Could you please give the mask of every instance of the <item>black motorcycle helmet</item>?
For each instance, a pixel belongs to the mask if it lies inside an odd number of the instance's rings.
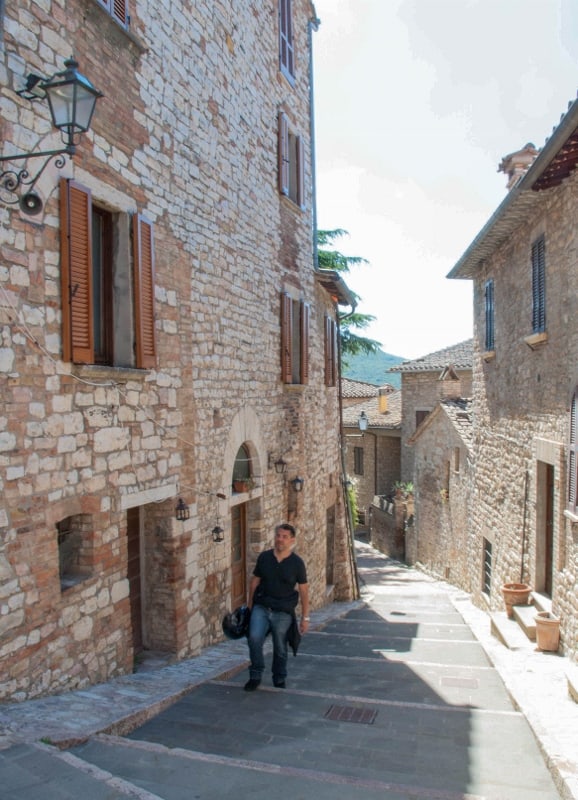
[[[233,611],[225,615],[222,621],[222,627],[224,635],[229,639],[236,640],[248,635],[249,630],[250,610],[247,606],[242,606],[237,608]]]

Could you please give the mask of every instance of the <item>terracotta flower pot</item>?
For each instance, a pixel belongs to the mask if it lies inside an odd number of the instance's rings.
[[[502,592],[508,617],[513,617],[513,605],[527,605],[529,597],[531,593],[531,588],[528,584],[520,583],[507,583],[502,586]]]
[[[557,652],[559,645],[559,628],[560,620],[549,612],[545,611],[537,614],[535,618],[536,626],[536,637],[537,647],[539,650]]]

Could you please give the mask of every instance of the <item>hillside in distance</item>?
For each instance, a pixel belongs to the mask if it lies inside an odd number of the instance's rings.
[[[349,355],[343,360],[342,371],[344,377],[378,385],[389,383],[399,389],[401,385],[401,375],[397,373],[388,373],[388,369],[408,359],[389,354],[380,350],[373,354],[367,354]]]

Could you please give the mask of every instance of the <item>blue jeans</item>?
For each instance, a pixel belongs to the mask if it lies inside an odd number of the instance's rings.
[[[274,611],[261,605],[254,605],[251,614],[248,642],[251,662],[250,669],[250,679],[261,680],[265,665],[264,661],[263,648],[266,637],[271,631],[273,643],[273,653],[272,672],[274,681],[280,681],[285,679],[287,674],[287,661],[288,651],[286,636],[292,621],[292,614],[280,611]]]

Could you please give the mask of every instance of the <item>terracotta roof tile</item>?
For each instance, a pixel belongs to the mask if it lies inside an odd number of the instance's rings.
[[[369,429],[401,429],[401,391],[395,391],[387,394],[387,411],[380,414],[377,395],[373,398],[356,404],[343,409],[343,423],[344,427],[353,428],[358,428],[358,420],[361,412],[365,411],[369,421]]]
[[[414,360],[408,360],[389,369],[388,372],[415,372],[438,371],[450,365],[458,370],[471,369],[473,360],[473,338],[457,344],[443,349]]]
[[[377,397],[380,388],[386,390],[388,394],[395,391],[395,387],[391,384],[385,384],[381,386],[362,381],[341,377],[341,390],[343,398],[360,398]]]

